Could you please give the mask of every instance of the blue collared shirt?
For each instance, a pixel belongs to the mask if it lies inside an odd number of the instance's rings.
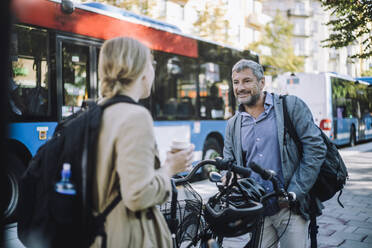
[[[244,163],[248,167],[250,162],[254,162],[263,168],[275,171],[282,183],[284,182],[281,166],[281,161],[279,147],[276,121],[275,112],[273,106],[273,96],[267,92],[266,94],[264,105],[264,111],[256,119],[246,112],[245,113],[243,105],[239,105],[239,113],[242,117],[241,130],[241,140]],[[269,216],[273,215],[279,211],[279,209],[276,198],[272,198],[267,202],[267,206],[265,210],[265,215]],[[264,187],[267,193],[273,191],[272,182],[264,180],[257,174],[252,171],[251,177]]]

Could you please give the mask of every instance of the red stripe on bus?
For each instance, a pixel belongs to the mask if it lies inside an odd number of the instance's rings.
[[[13,0],[13,7],[19,22],[73,33],[87,36],[104,40],[120,36],[129,36],[138,39],[152,49],[191,57],[198,57],[197,41],[190,38],[156,29],[138,24],[92,12],[77,8],[72,14],[66,14],[62,12],[59,3],[43,0]]]

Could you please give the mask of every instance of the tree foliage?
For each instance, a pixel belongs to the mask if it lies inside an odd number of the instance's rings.
[[[324,47],[329,47],[338,48],[345,47],[352,44],[361,44],[360,52],[349,57],[353,58],[367,58],[372,56],[372,38],[371,34],[372,18],[372,0],[320,0],[324,9],[331,11],[332,19],[327,24],[331,29],[331,33],[327,39],[323,41]]]
[[[372,68],[369,68],[371,69],[362,72],[361,75],[362,76],[372,76]]]
[[[267,66],[272,69],[266,72],[266,74],[276,75],[285,72],[296,72],[303,71],[304,59],[303,57],[297,56],[294,53],[294,49],[292,44],[293,30],[293,25],[284,17],[281,14],[277,13],[272,21],[266,24],[263,31],[261,40],[257,42],[250,44],[248,48],[261,54],[261,64]],[[262,47],[270,48],[271,52],[270,54],[266,54],[262,53]]]
[[[128,0],[120,1],[120,2],[116,0],[94,0],[94,2],[99,2],[122,8],[126,10],[131,11],[137,14],[147,15],[148,16],[153,17],[153,11],[156,5],[157,5],[157,1],[155,0]],[[80,0],[83,2],[91,2],[91,0]]]
[[[200,10],[197,10],[198,16],[197,20],[193,24],[195,28],[195,34],[201,37],[210,39],[212,40],[227,43],[227,36],[228,22],[225,17],[227,11],[226,6],[221,0],[214,0],[212,1],[208,1],[206,5]]]
[[[225,18],[227,7],[222,0],[208,0],[201,10],[197,10],[197,20],[193,24],[195,28],[193,34],[198,36],[220,42],[226,43],[228,38],[227,33],[229,22]],[[139,14],[145,15],[154,18],[158,18],[159,14],[160,13],[156,13],[159,1],[155,0],[126,0],[122,1],[112,0],[93,0],[95,2],[99,2],[111,5]],[[80,0],[83,2],[91,2],[92,0]],[[200,2],[196,1],[199,6]]]

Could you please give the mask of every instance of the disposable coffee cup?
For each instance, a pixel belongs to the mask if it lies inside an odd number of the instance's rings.
[[[187,141],[173,140],[171,146],[171,152],[176,152],[186,149],[190,147],[190,142]]]

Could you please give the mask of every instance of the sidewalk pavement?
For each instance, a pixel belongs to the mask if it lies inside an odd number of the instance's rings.
[[[341,150],[341,154],[347,166],[349,174],[349,179],[347,182],[340,199],[345,208],[340,207],[337,201],[337,195],[328,201],[324,203],[325,207],[322,216],[316,220],[319,226],[318,243],[318,248],[344,247],[345,248],[368,248],[372,247],[372,144],[366,144],[358,151],[353,148],[349,148]]]

